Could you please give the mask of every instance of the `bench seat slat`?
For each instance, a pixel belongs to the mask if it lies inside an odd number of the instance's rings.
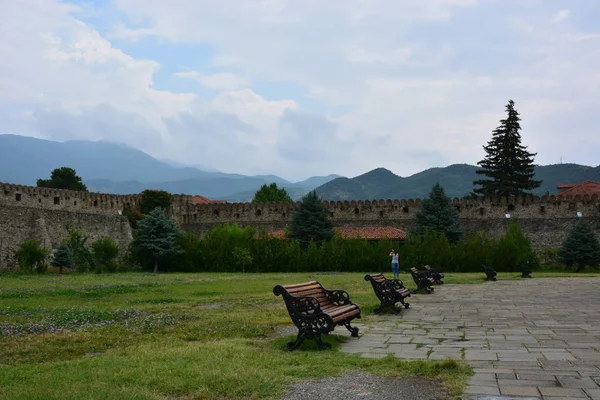
[[[334,323],[339,323],[337,322],[342,321],[348,318],[356,315],[360,313],[360,311],[359,309],[355,309],[346,313],[333,318]]]
[[[341,307],[335,307],[324,311],[333,318],[337,317],[338,316],[354,310],[358,310],[358,307],[355,305],[350,305]]]

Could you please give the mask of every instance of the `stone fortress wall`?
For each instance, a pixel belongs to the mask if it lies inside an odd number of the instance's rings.
[[[90,235],[91,240],[104,236],[110,236],[124,246],[131,240],[131,231],[126,217],[119,214],[127,206],[135,207],[141,199],[139,195],[116,195],[52,189],[0,183],[0,252],[19,243],[28,238],[41,238],[49,248],[57,244],[67,233],[65,226],[69,225]],[[510,219],[518,221],[522,229],[539,249],[558,247],[578,218],[578,212],[600,232],[600,203],[598,195],[581,197],[535,196],[475,199],[471,198],[453,199],[466,232],[486,231],[492,236],[502,235],[508,226],[506,214],[510,214]],[[212,227],[225,223],[236,223],[242,226],[251,226],[269,231],[285,229],[290,222],[293,211],[298,203],[230,203],[194,204],[190,195],[174,195],[174,201],[170,211],[171,215],[183,229],[195,231],[202,234]],[[330,212],[330,218],[335,226],[392,226],[406,231],[410,230],[413,217],[420,207],[421,199],[406,200],[324,201]]]

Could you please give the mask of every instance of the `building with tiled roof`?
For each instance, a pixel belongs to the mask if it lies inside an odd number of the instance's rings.
[[[562,197],[572,196],[574,197],[578,195],[582,196],[587,195],[591,196],[595,194],[600,195],[600,183],[593,181],[589,180],[579,184],[560,184],[556,186],[559,191],[557,196]]]
[[[227,202],[224,200],[212,200],[206,197],[198,195],[192,197],[192,201],[191,199],[192,204],[215,204],[213,203],[223,204]]]
[[[333,227],[333,231],[340,233],[342,238],[347,239],[355,239],[378,240],[386,238],[392,240],[405,240],[407,237],[407,233],[397,228],[387,226],[389,227]],[[285,237],[285,230],[279,230],[270,233],[269,236],[281,238]]]

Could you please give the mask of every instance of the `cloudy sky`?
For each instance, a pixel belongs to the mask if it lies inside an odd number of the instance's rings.
[[[598,0],[117,0],[68,1],[48,0],[4,0],[0,4],[0,131],[61,141],[75,139],[119,141],[134,146],[154,156],[244,174],[276,174],[293,181],[332,173],[352,177],[382,166],[402,176],[455,163],[474,164],[485,156],[482,147],[490,138],[510,98],[521,115],[523,144],[537,154],[536,163],[544,165],[562,161],[597,166],[600,147],[600,4]]]

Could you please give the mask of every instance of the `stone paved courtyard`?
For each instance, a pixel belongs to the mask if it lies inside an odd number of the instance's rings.
[[[361,354],[365,357],[383,357],[389,354],[405,359],[464,360],[474,367],[476,373],[470,380],[463,399],[484,399],[499,395],[523,398],[551,400],[568,399],[587,399],[600,400],[600,278],[535,278],[516,281],[501,281],[470,285],[437,285],[433,294],[417,294],[409,298],[412,307],[397,315],[388,312],[376,316],[365,325],[355,324],[360,328],[361,336],[350,340],[342,346],[342,351]],[[378,302],[373,293],[373,304]]]

